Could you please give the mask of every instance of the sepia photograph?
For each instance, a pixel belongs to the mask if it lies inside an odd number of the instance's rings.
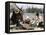
[[[43,12],[44,8],[44,5],[36,4],[31,4],[19,3],[10,3],[10,32],[18,32],[31,31],[40,31],[44,30],[45,27],[44,22],[44,10]]]

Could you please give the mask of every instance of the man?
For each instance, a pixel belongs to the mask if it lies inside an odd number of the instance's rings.
[[[21,11],[16,10],[12,12],[14,13],[13,14],[11,19],[14,25],[15,23],[17,27],[18,26],[20,25],[19,19],[21,22],[22,18],[22,14],[20,13]]]

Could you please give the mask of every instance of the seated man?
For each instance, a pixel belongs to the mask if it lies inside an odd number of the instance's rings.
[[[18,12],[14,11],[13,10],[13,14],[11,18],[11,19],[14,25],[15,24],[17,25],[15,26],[20,26],[20,24],[19,20],[23,21],[22,20],[22,14],[21,13],[17,11]]]

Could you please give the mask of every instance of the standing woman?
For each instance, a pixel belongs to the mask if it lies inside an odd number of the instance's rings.
[[[35,21],[37,27],[39,24],[39,12],[36,12],[36,20]]]

